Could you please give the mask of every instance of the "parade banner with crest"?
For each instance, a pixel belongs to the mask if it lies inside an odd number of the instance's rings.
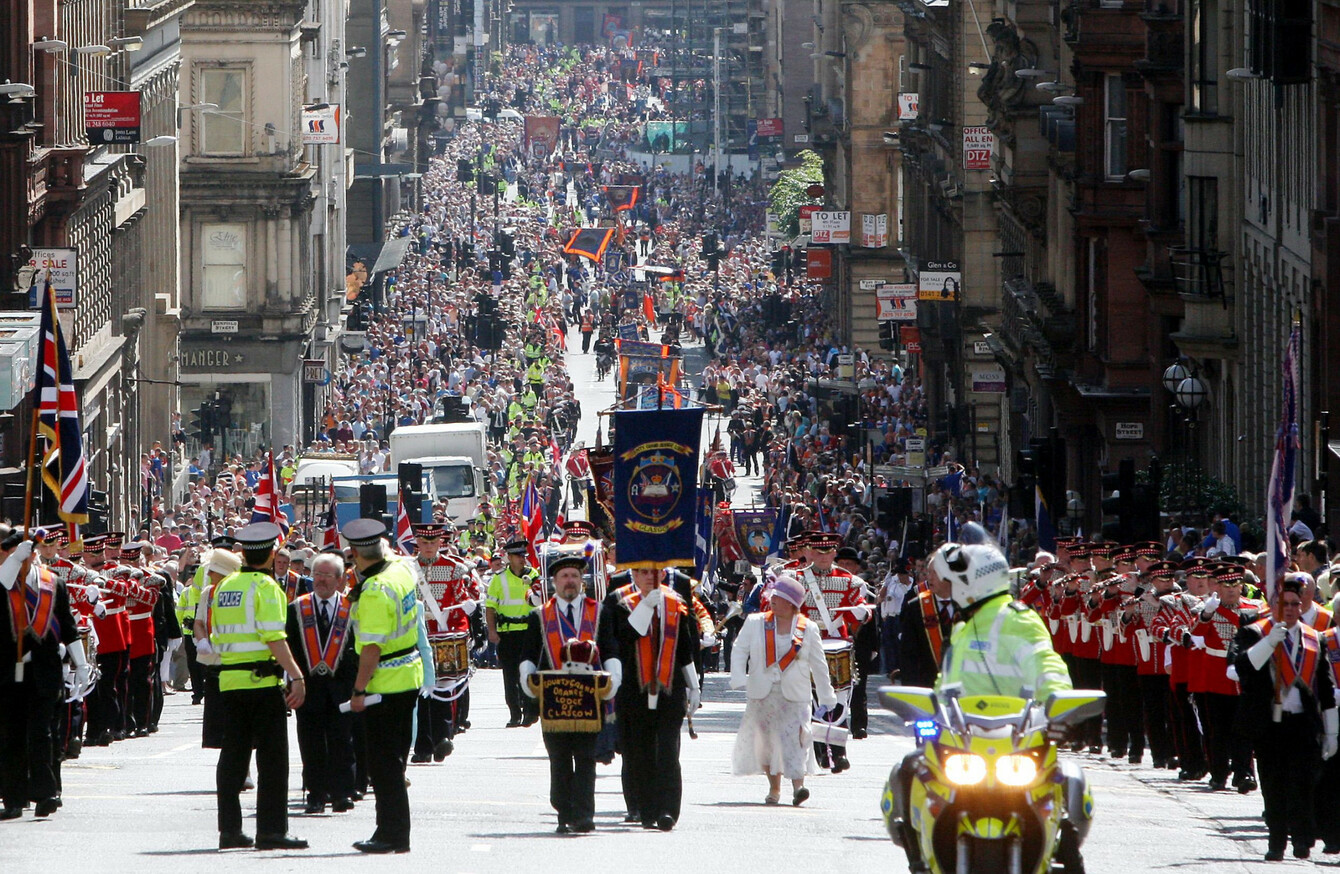
[[[619,400],[624,401],[639,397],[640,387],[651,387],[653,396],[657,387],[663,385],[673,387],[678,385],[680,377],[680,353],[678,349],[658,343],[639,341],[620,340],[618,346],[619,359],[618,366]]]
[[[613,488],[619,566],[661,567],[670,564],[690,564],[694,563],[697,477],[703,408],[678,410],[620,411],[613,413],[615,425]]]
[[[529,154],[546,157],[552,153],[558,142],[561,124],[561,118],[554,116],[539,116],[527,115],[524,120],[524,147]]]
[[[747,560],[756,567],[764,567],[769,554],[773,551],[773,539],[777,513],[776,508],[763,508],[761,509],[735,509],[732,514],[733,528],[737,544]]]

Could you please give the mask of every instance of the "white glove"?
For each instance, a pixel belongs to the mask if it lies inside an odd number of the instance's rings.
[[[688,698],[688,708],[687,713],[691,714],[701,707],[701,693],[699,679],[694,664],[687,664],[681,669],[686,683]]]
[[[100,603],[101,597],[100,591],[96,585],[88,584],[84,586],[85,600],[90,604],[96,604]]]
[[[648,632],[654,611],[661,606],[663,599],[662,590],[658,587],[641,600],[637,606],[631,613],[629,619],[630,626],[641,636],[645,636]]]
[[[849,611],[854,618],[859,622],[864,622],[870,614],[870,608],[866,605],[856,605]]]
[[[1287,629],[1284,623],[1274,623],[1267,635],[1247,649],[1247,655],[1254,668],[1261,670],[1270,659],[1273,651],[1285,637],[1287,633]]]
[[[468,616],[474,613],[478,606],[478,602],[473,599],[468,599],[461,602],[459,606],[463,613],[464,613]]]
[[[93,604],[93,611],[96,618],[105,618],[107,611],[107,607],[105,601],[99,600]]]
[[[196,642],[197,655],[213,655],[214,651],[208,638],[202,638]]]
[[[1340,711],[1332,708],[1322,711],[1324,731],[1322,750],[1323,759],[1328,760],[1334,756],[1340,746],[1337,741],[1337,736],[1340,732]]]
[[[87,689],[90,675],[90,669],[87,663],[84,651],[82,646],[73,646],[68,648],[68,653],[75,668],[75,688],[80,690]]]
[[[18,544],[0,566],[0,585],[6,590],[12,590],[21,567],[31,556],[33,551],[33,541],[25,540]]]
[[[1273,624],[1265,638],[1270,644],[1272,648],[1284,640],[1287,634],[1287,627],[1283,622],[1278,622]]]
[[[522,690],[528,697],[535,698],[535,693],[531,688],[529,682],[529,678],[537,672],[537,667],[533,661],[525,660],[519,665],[519,676]]]
[[[1221,603],[1218,593],[1213,593],[1202,602],[1201,613],[1202,618],[1209,619],[1217,610]]]
[[[814,711],[813,715],[815,719],[824,720],[830,712],[830,708],[826,705],[819,705]]]
[[[716,645],[718,641],[717,637],[712,632],[708,632],[703,634],[700,640],[700,647],[707,649]]]
[[[616,658],[605,660],[603,667],[610,675],[610,686],[605,696],[605,700],[612,700],[616,695],[622,683],[622,665],[620,660]]]
[[[1202,650],[1206,648],[1204,636],[1196,635],[1190,635],[1192,643],[1192,648],[1195,649]]]
[[[696,687],[692,687],[687,690],[687,713],[691,715],[701,708],[701,693]]]
[[[1235,666],[1231,664],[1226,668],[1226,676],[1231,680],[1235,682],[1239,682],[1239,676]]]

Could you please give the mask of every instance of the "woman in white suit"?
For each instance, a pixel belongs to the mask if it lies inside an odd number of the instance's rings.
[[[799,608],[805,601],[805,587],[792,576],[781,575],[770,586],[771,609],[749,616],[734,643],[731,659],[731,688],[746,690],[747,704],[733,752],[733,772],[737,775],[766,774],[770,787],[764,803],[779,803],[783,775],[792,781],[794,805],[800,805],[811,795],[804,785],[805,774],[817,772],[810,731],[812,681],[821,705],[830,708],[836,704],[818,626],[807,619]]]

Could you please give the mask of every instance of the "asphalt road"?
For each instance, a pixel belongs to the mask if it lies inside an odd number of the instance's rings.
[[[730,751],[743,706],[742,694],[727,690],[723,674],[708,675],[705,706],[696,719],[697,741],[682,735],[685,800],[680,826],[666,834],[623,825],[618,765],[598,768],[596,833],[558,837],[547,801],[547,764],[538,727],[507,730],[498,671],[482,671],[474,678],[473,729],[459,737],[456,752],[442,764],[410,767],[414,851],[406,856],[364,858],[349,846],[373,831],[372,798],[345,815],[302,816],[296,741],[291,739],[290,831],[311,841],[311,850],[291,853],[217,852],[213,771],[217,753],[199,748],[201,710],[181,694],[169,696],[158,735],[86,751],[80,759],[65,763],[65,807],[48,821],[25,818],[0,824],[0,872],[49,872],[55,864],[68,871],[325,871],[362,867],[376,870],[462,872],[565,872],[609,870],[616,864],[650,872],[906,870],[901,852],[884,834],[877,803],[887,771],[912,745],[889,715],[872,711],[872,736],[851,746],[852,771],[810,778],[813,797],[801,808],[763,806],[764,780],[730,776]],[[1279,869],[1258,861],[1265,851],[1258,796],[1207,792],[1179,785],[1164,772],[1083,757],[1093,785],[1098,814],[1085,850],[1089,872],[1247,872]],[[243,798],[249,833],[254,830],[251,793]]]

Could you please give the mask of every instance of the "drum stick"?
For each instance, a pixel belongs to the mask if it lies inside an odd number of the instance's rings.
[[[364,697],[365,706],[369,706],[377,704],[382,700],[382,696],[378,692]],[[347,713],[351,712],[351,701],[347,701],[340,704],[338,709],[342,713]]]

